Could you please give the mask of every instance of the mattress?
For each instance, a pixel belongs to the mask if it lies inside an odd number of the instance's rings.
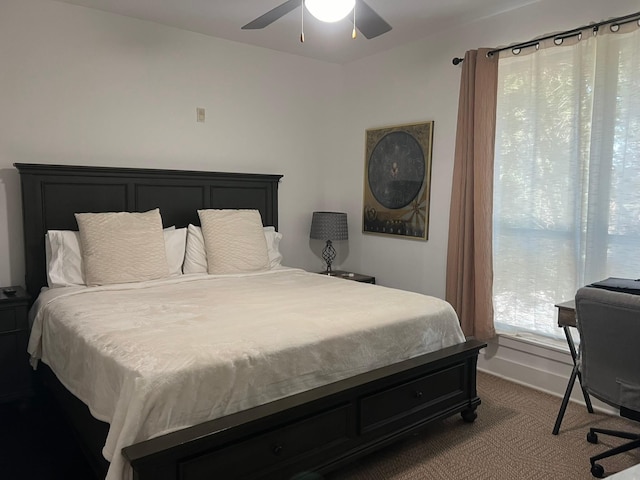
[[[46,290],[39,296],[32,310],[33,327],[28,349],[34,364],[43,360],[67,389],[87,405],[94,417],[111,424],[102,455],[111,462],[107,480],[129,478],[132,472],[120,452],[125,446],[339,380],[465,341],[455,312],[449,304],[437,298],[283,267],[265,272],[241,275],[185,275],[173,279],[96,287],[69,287]]]

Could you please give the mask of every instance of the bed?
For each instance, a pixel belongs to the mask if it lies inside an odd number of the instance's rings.
[[[171,363],[153,372],[152,393],[167,388],[171,398],[197,388],[198,395],[187,395],[193,403],[166,407],[164,397],[153,404],[105,387],[112,377],[93,374],[96,384],[74,383],[77,358],[91,364],[89,353],[81,349],[63,358],[63,347],[37,370],[72,422],[98,475],[114,479],[131,476],[138,479],[271,478],[303,478],[304,472],[322,474],[396,440],[437,419],[460,413],[464,421],[473,422],[480,401],[476,391],[476,360],[483,343],[434,327],[435,340],[422,341],[423,321],[417,313],[397,333],[390,306],[401,304],[420,310],[428,310],[447,324],[451,306],[430,297],[280,267],[247,275],[197,275],[147,282],[128,290],[119,287],[65,288],[62,295],[48,290],[36,301],[47,305],[42,314],[53,326],[49,338],[65,339],[65,318],[75,315],[96,329],[92,315],[102,316],[99,303],[119,305],[124,313],[133,311],[144,296],[150,298],[142,309],[155,322],[167,322],[194,306],[196,296],[206,303],[197,308],[215,312],[215,336],[197,331],[201,322],[166,323],[172,342],[155,339],[145,347],[130,340],[147,334],[144,328],[111,344],[139,355],[134,364],[153,357],[161,344],[179,362],[184,351],[177,339],[182,334],[188,344],[211,336],[243,353],[244,370],[227,371],[227,383],[211,380],[203,364],[218,361],[218,370],[228,367],[229,359],[211,360],[209,355],[196,355],[200,381],[191,381]],[[216,173],[141,169],[16,164],[21,176],[24,220],[27,289],[35,298],[46,283],[44,236],[48,230],[77,230],[74,213],[119,211],[142,212],[159,207],[165,227],[198,224],[198,209],[258,209],[265,225],[277,226],[277,201],[278,175]],[[173,424],[164,416],[158,428],[152,416],[163,409],[207,413]],[[99,402],[103,395],[91,399],[92,392],[102,389],[116,393],[125,407],[114,413]],[[286,332],[301,342],[292,347],[278,334],[277,319],[288,319]],[[288,298],[297,298],[308,310],[284,308]],[[215,397],[213,389],[228,393],[215,409],[208,402]],[[231,338],[250,338],[248,331],[257,333],[249,345],[236,346]],[[214,291],[228,303],[221,305],[199,290]],[[84,337],[104,337],[107,332],[91,330]],[[165,299],[159,312],[152,310],[158,296]],[[314,365],[331,365],[331,370],[316,372]],[[387,298],[386,305],[373,303],[372,297]],[[185,379],[176,386],[165,379],[174,377]],[[119,316],[111,320],[117,337]],[[248,380],[238,381],[248,371],[255,375]],[[290,357],[297,348],[307,356]],[[240,324],[243,332],[232,330],[230,324]],[[363,345],[361,358],[351,353]],[[288,297],[298,288],[302,297]],[[120,421],[128,415],[139,422]],[[390,346],[385,348],[384,339],[393,339]],[[111,464],[101,454],[107,449]],[[233,392],[234,384],[244,387]]]

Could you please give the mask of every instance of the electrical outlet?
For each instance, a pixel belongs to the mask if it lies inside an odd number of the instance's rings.
[[[197,117],[197,122],[204,123],[205,121],[205,108],[202,108],[200,107],[196,109]]]

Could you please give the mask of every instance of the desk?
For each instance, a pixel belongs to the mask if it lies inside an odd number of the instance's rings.
[[[573,363],[573,367],[572,371],[553,430],[553,434],[557,436],[577,376],[587,407],[589,413],[593,413],[593,409],[590,398],[586,390],[582,387],[581,380],[581,376],[578,364],[578,354],[571,333],[570,328],[577,328],[575,305],[575,301],[571,300],[554,305],[558,310],[558,326],[563,328],[570,351]]]

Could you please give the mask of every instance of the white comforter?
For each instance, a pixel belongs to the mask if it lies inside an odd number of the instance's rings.
[[[34,321],[28,349],[34,361],[42,358],[70,391],[88,405],[94,417],[111,424],[103,454],[111,463],[107,478],[112,480],[130,477],[131,470],[119,452],[127,445],[296,393],[464,341],[455,312],[449,304],[439,299],[414,293],[338,279],[294,269],[283,268],[259,274],[228,276],[191,275],[169,280],[103,287],[51,289],[42,293],[33,309]]]

